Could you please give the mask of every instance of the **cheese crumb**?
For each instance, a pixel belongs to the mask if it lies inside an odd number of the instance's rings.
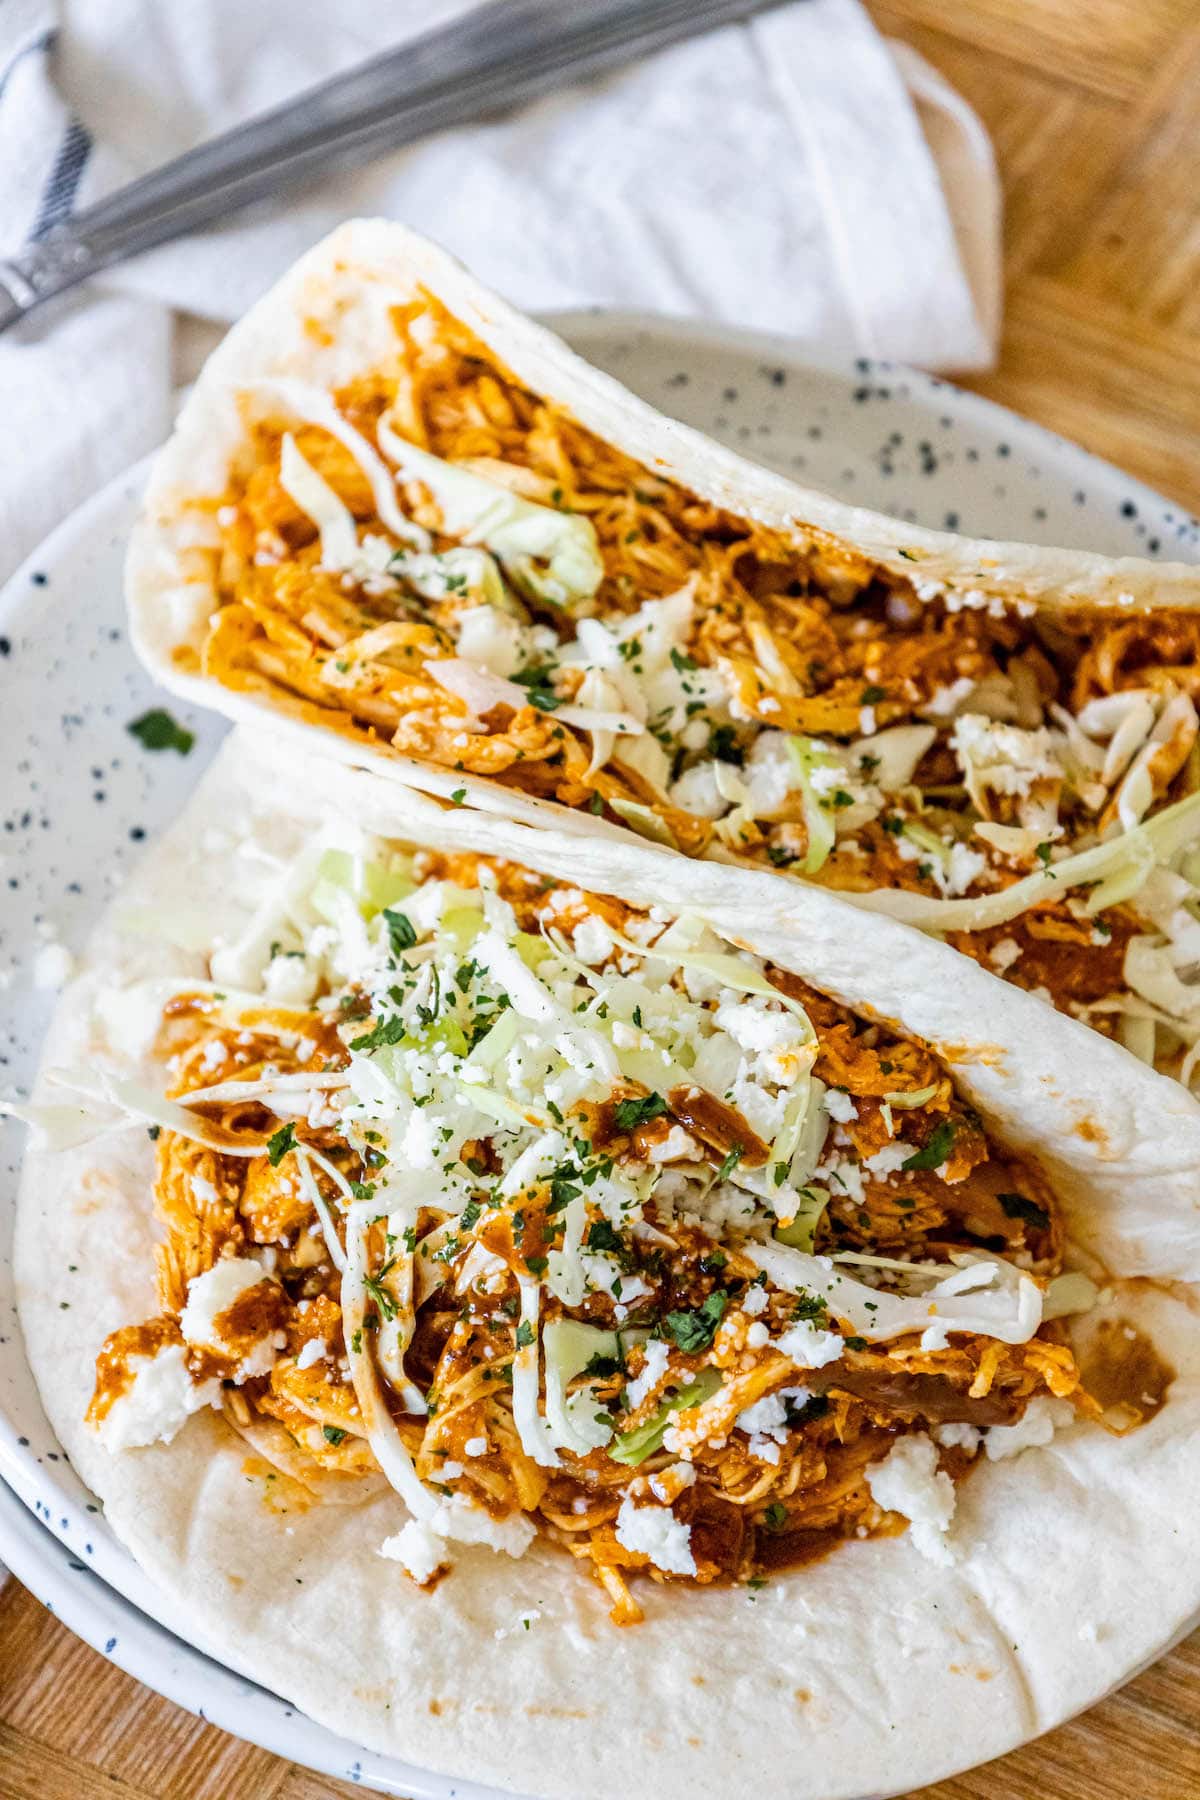
[[[1036,1395],[1028,1404],[1022,1417],[1011,1426],[992,1426],[985,1432],[984,1445],[989,1460],[1003,1460],[1016,1455],[1029,1448],[1045,1446],[1050,1443],[1056,1432],[1074,1422],[1075,1411],[1068,1401]]]
[[[947,1566],[955,1560],[944,1537],[955,1511],[956,1495],[951,1477],[938,1468],[937,1448],[926,1433],[902,1436],[883,1460],[866,1468],[866,1481],[876,1503],[885,1510],[898,1513],[907,1518],[914,1547],[929,1560]]]
[[[418,1519],[410,1519],[399,1532],[384,1540],[378,1552],[381,1557],[397,1562],[418,1585],[425,1586],[439,1570],[450,1565],[445,1543]]]
[[[813,1369],[825,1366],[839,1358],[843,1353],[844,1341],[840,1334],[820,1329],[807,1320],[800,1320],[775,1340],[775,1347],[799,1367]]]
[[[221,1259],[210,1269],[193,1278],[189,1284],[187,1301],[180,1318],[180,1328],[188,1345],[210,1348],[224,1354],[232,1354],[232,1348],[217,1330],[217,1320],[231,1308],[241,1295],[269,1279],[262,1265],[254,1259],[235,1257]],[[265,1336],[240,1363],[234,1377],[239,1384],[247,1378],[268,1374],[276,1361],[277,1349],[272,1336]]]
[[[645,1555],[653,1565],[667,1573],[694,1576],[698,1570],[692,1548],[690,1527],[676,1518],[669,1506],[639,1506],[628,1497],[622,1501],[616,1521],[616,1539],[628,1550]]]
[[[207,1405],[220,1405],[220,1383],[216,1380],[195,1384],[186,1365],[186,1353],[182,1345],[174,1344],[161,1349],[155,1356],[130,1358],[135,1377],[131,1386],[118,1396],[98,1426],[98,1436],[110,1454],[159,1442],[170,1443],[189,1416]]]

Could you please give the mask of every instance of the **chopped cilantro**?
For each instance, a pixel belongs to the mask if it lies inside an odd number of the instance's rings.
[[[528,667],[512,676],[513,681],[526,688],[530,704],[539,710],[552,711],[563,704],[565,697],[557,693],[552,685],[555,668],[551,663]]]
[[[573,1178],[578,1173],[571,1164],[560,1165],[550,1180],[551,1200],[546,1209],[548,1215],[552,1216],[565,1209],[571,1201],[580,1195],[582,1191]]]
[[[868,1347],[867,1339],[857,1336],[847,1336],[844,1341],[846,1348],[858,1352],[865,1351]]]
[[[952,1122],[943,1119],[935,1128],[926,1144],[917,1150],[901,1164],[902,1171],[912,1171],[935,1170],[945,1163],[954,1142],[955,1128]]]
[[[271,1167],[277,1167],[284,1156],[296,1147],[295,1128],[294,1123],[289,1122],[274,1133],[267,1141],[267,1153]]]
[[[374,1302],[381,1318],[387,1323],[397,1317],[398,1309],[396,1301],[388,1289],[383,1286],[383,1278],[392,1266],[391,1261],[384,1266],[377,1277],[364,1276],[363,1285],[368,1295]]]
[[[682,673],[696,670],[699,665],[695,659],[673,647],[670,652],[670,660],[675,669]]]
[[[589,1250],[611,1253],[620,1256],[624,1254],[624,1243],[608,1219],[594,1220],[590,1226],[586,1242]]]
[[[147,1135],[151,1141],[157,1141],[161,1133],[162,1128],[158,1125],[152,1125],[147,1128]]]
[[[739,745],[734,727],[728,723],[713,728],[710,735],[708,748],[712,756],[717,760],[741,766],[745,760],[745,752]]]
[[[410,920],[404,913],[385,908],[383,912],[383,916],[387,924],[392,951],[396,956],[417,943],[417,933]]]
[[[347,1434],[345,1430],[334,1426],[327,1425],[323,1427],[323,1435],[328,1443],[335,1447],[341,1444]]]
[[[886,689],[876,685],[869,685],[863,689],[860,698],[860,705],[867,706],[875,705],[884,700],[886,696]]]
[[[399,1015],[394,1015],[391,1019],[379,1021],[370,1032],[350,1041],[349,1048],[354,1051],[366,1051],[399,1043],[405,1037],[405,1028],[403,1020]]]
[[[351,1181],[350,1186],[353,1197],[357,1200],[368,1200],[374,1197],[375,1189],[375,1184],[369,1182]]]
[[[693,1353],[711,1346],[714,1335],[728,1304],[729,1296],[725,1290],[714,1290],[698,1309],[673,1311],[667,1314],[663,1322],[666,1330],[679,1348],[686,1353]]]
[[[819,1321],[825,1318],[827,1311],[826,1303],[823,1297],[807,1292],[802,1292],[796,1296],[792,1317],[796,1320]]]
[[[763,1515],[763,1522],[767,1529],[773,1532],[779,1532],[786,1528],[789,1517],[787,1508],[781,1502],[773,1502],[765,1508]]]
[[[717,1180],[722,1181],[727,1180],[739,1163],[743,1154],[743,1146],[735,1145],[725,1156],[718,1171]]]
[[[466,797],[466,788],[458,788],[451,793],[451,802],[453,806],[459,807],[464,804]]]
[[[532,1344],[534,1336],[533,1329],[528,1321],[521,1321],[516,1331],[516,1344],[519,1349],[525,1348]]]
[[[194,733],[179,725],[169,712],[161,708],[154,708],[127,724],[127,731],[137,738],[145,749],[155,752],[173,749],[181,755],[187,755],[194,745],[195,739]]]
[[[997,1198],[1006,1217],[1019,1220],[1041,1230],[1049,1229],[1050,1217],[1045,1209],[1030,1199],[1018,1193],[999,1193]]]
[[[623,1132],[631,1132],[639,1126],[665,1114],[668,1110],[666,1102],[656,1091],[643,1097],[626,1099],[617,1103],[614,1112],[614,1119],[617,1129]]]

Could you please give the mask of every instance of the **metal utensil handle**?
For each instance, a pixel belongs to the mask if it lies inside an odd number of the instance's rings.
[[[289,186],[453,125],[483,117],[709,29],[779,5],[785,0],[534,0],[495,0],[463,17],[325,83],[175,159],[82,212],[0,267],[0,332],[41,302],[106,267],[183,233],[206,227]]]

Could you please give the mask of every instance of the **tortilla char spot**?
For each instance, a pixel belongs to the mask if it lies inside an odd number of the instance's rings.
[[[805,1705],[811,1702],[813,1697],[810,1690],[802,1687],[797,1687],[794,1691],[794,1698],[800,1705]]]
[[[1107,1152],[1111,1152],[1111,1145],[1107,1134],[1099,1123],[1089,1118],[1085,1117],[1078,1120],[1073,1128],[1073,1134],[1079,1137],[1086,1142],[1095,1144]]]
[[[943,1062],[950,1065],[963,1063],[978,1064],[1001,1072],[1007,1065],[1007,1054],[1003,1046],[990,1043],[943,1043],[931,1045],[935,1055]]]
[[[244,1586],[244,1578],[232,1572],[228,1572],[226,1576],[226,1580],[229,1586],[236,1592],[240,1591]]]
[[[435,1699],[431,1699],[428,1704],[428,1710],[431,1715],[436,1716],[441,1716],[443,1709],[441,1701]]]

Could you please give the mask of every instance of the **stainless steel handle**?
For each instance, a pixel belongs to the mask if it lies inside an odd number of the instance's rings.
[[[181,156],[84,211],[0,266],[0,332],[37,306],[106,267],[338,167],[353,165],[447,127],[483,117],[712,28],[782,5],[786,0],[495,0],[447,26],[400,46]]]

